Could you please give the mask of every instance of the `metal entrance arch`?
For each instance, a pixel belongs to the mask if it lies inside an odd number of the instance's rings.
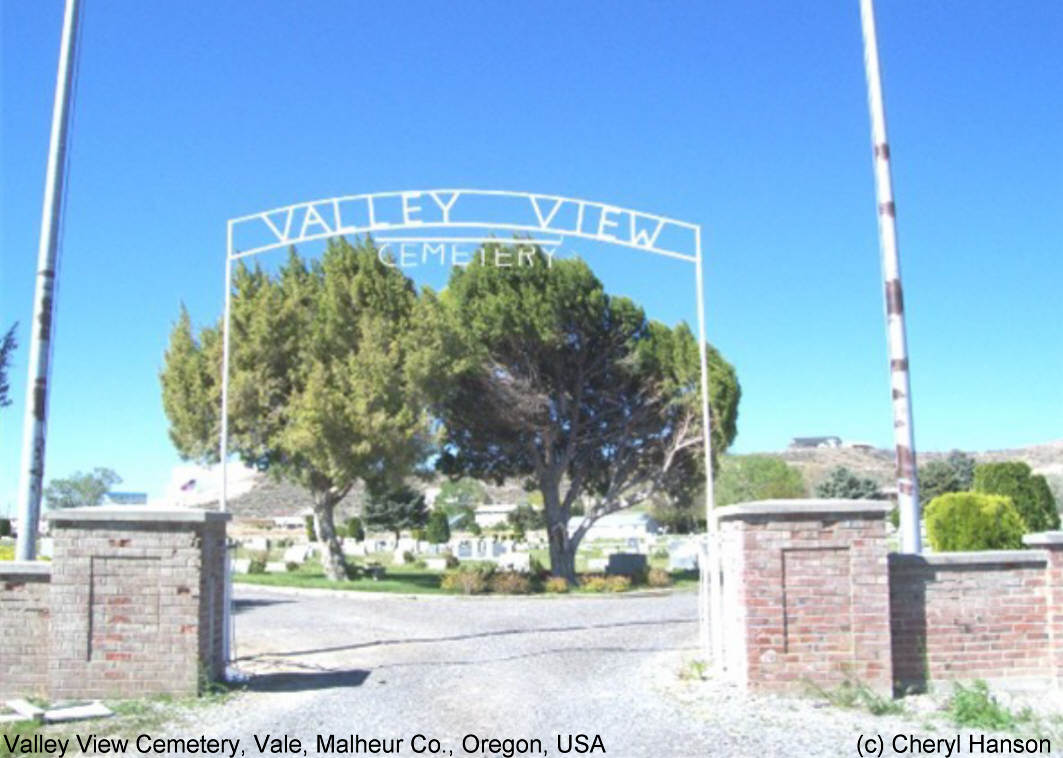
[[[506,231],[527,234],[526,244],[560,244],[567,236],[631,248],[694,263],[698,328],[704,450],[707,534],[700,564],[699,631],[703,654],[710,655],[714,666],[723,666],[722,613],[718,527],[714,506],[701,232],[700,226],[663,216],[599,202],[554,195],[512,191],[449,189],[399,191],[343,196],[298,203],[228,220],[223,339],[222,408],[219,449],[222,472],[220,507],[227,511],[228,399],[232,261],[283,247],[345,235],[372,235],[384,244],[419,242],[473,244],[500,241],[488,233]],[[385,235],[404,229],[416,236],[390,237]]]

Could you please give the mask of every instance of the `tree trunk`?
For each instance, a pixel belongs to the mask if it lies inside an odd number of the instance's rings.
[[[557,577],[563,577],[572,585],[576,585],[575,558],[575,546],[569,541],[567,533],[567,525],[558,524],[558,528],[550,528],[549,533],[549,542],[551,566],[551,573]]]
[[[318,540],[322,547],[321,562],[326,578],[335,581],[347,580],[347,568],[340,541],[337,536],[334,521],[334,508],[339,499],[329,493],[316,493],[314,500],[314,513],[318,529]]]
[[[542,482],[540,486],[544,502],[544,513],[546,520],[550,554],[551,570],[553,576],[565,578],[569,583],[574,585],[576,581],[575,562],[575,550],[569,539],[567,509],[562,507],[558,485]]]

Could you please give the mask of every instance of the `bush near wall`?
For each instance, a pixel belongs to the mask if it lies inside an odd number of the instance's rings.
[[[968,551],[1022,548],[1022,536],[1026,530],[1026,526],[1019,512],[1009,497],[965,491],[965,493],[948,493],[933,499],[926,507],[926,526],[929,539],[934,550],[941,552]]]
[[[1060,520],[1053,495],[1044,476],[1032,474],[1031,468],[1024,462],[1003,462],[982,464],[975,467],[973,491],[1010,497],[1015,505],[1029,532],[1035,532],[1058,529],[1060,525]]]
[[[5,537],[10,536],[11,532],[11,524],[10,519],[4,518],[0,518],[0,537]]]

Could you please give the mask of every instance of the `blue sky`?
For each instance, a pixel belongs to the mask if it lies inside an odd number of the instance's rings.
[[[199,323],[215,320],[221,311],[226,219],[288,203],[351,193],[449,186],[525,190],[593,199],[681,218],[705,228],[709,337],[736,366],[743,389],[736,451],[777,450],[795,435],[832,434],[891,447],[892,431],[858,2],[789,4],[756,0],[720,3],[224,2],[143,3],[138,0],[86,0],[57,314],[46,478],[102,465],[117,469],[127,488],[159,493],[177,459],[168,439],[157,377],[168,332],[183,300]],[[994,449],[1063,437],[1063,353],[1060,349],[1063,194],[1061,4],[1052,2],[879,2],[878,17],[909,331],[917,449]],[[0,326],[20,321],[11,407],[0,411],[0,511],[15,504],[33,277],[62,8],[60,0],[2,2],[2,201]],[[632,296],[663,321],[694,319],[693,290],[685,265],[632,252],[581,250],[611,290]]]

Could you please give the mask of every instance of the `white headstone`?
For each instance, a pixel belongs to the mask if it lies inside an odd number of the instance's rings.
[[[309,553],[309,545],[304,544],[294,545],[286,549],[283,556],[283,563],[292,562],[302,564],[306,559]]]

